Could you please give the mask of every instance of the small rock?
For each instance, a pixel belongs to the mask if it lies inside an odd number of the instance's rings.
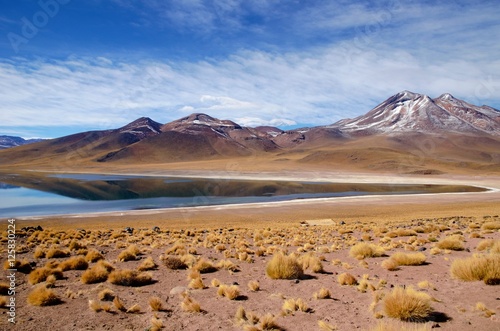
[[[426,247],[420,247],[416,250],[419,251],[421,252],[426,250]]]
[[[183,286],[179,286],[172,288],[170,291],[170,295],[177,295],[188,291],[188,288]]]

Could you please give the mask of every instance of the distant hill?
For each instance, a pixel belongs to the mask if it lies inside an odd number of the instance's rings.
[[[42,141],[44,139],[25,139],[21,137],[14,136],[0,135],[0,149],[5,149],[24,145],[28,144]]]
[[[258,157],[264,162],[282,165],[286,162],[303,165],[320,165],[325,167],[422,173],[439,173],[441,169],[470,169],[500,172],[500,111],[487,106],[476,106],[455,98],[446,93],[434,99],[422,94],[404,91],[389,98],[364,115],[351,119],[345,119],[329,125],[284,131],[274,127],[245,127],[229,120],[220,120],[205,114],[196,113],[163,125],[145,117],[136,120],[123,127],[112,130],[84,132],[0,151],[0,166],[45,167],[57,164],[57,168],[98,167],[125,165],[164,164],[184,162],[222,160],[238,158]]]

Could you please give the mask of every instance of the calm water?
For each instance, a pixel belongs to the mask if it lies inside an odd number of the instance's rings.
[[[409,194],[476,191],[482,191],[480,188],[461,186],[368,184],[311,182],[210,179],[167,177],[148,177],[117,175],[71,174],[45,175],[37,174],[20,176],[11,174],[4,175],[0,174],[0,217],[14,217],[44,215],[71,214],[112,211],[165,208],[243,203],[280,201],[298,199],[352,196],[375,194]]]

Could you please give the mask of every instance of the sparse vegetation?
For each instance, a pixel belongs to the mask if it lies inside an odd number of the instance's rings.
[[[159,311],[163,310],[163,303],[160,297],[154,296],[149,299],[149,305],[152,311]]]
[[[28,278],[28,282],[33,285],[43,282],[47,279],[48,276],[53,275],[58,279],[62,279],[63,278],[63,274],[62,270],[57,268],[55,269],[50,268],[46,267],[42,267],[34,270],[29,274]]]
[[[272,259],[268,263],[266,267],[266,275],[272,279],[297,279],[303,277],[303,271],[302,267],[294,256],[287,256],[280,252],[272,256]]]
[[[163,264],[168,268],[173,270],[186,269],[187,267],[187,265],[182,261],[180,257],[176,256],[165,256],[162,260]]]
[[[498,254],[475,256],[467,258],[454,260],[450,269],[452,277],[465,281],[475,281],[482,280],[489,285],[496,285],[500,284],[500,255]]]
[[[350,252],[349,251],[350,256],[360,260],[369,257],[379,257],[384,255],[385,254],[385,250],[384,248],[374,244],[362,242],[351,247]]]
[[[341,273],[337,278],[338,283],[341,285],[357,285],[358,283],[357,279],[351,274],[349,273]]]
[[[430,314],[432,312],[431,303],[432,298],[427,293],[419,292],[410,287],[408,288],[396,287],[395,289],[385,296],[383,300],[384,312],[389,317],[399,319],[399,320],[412,322],[425,320]]]
[[[47,288],[43,285],[38,285],[30,292],[27,298],[27,302],[34,306],[47,306],[56,305],[62,302],[56,293],[52,290]]]
[[[183,311],[188,312],[194,312],[198,313],[201,312],[201,307],[199,303],[195,300],[192,298],[186,295],[181,303],[181,307]]]
[[[108,281],[113,284],[117,285],[128,286],[142,286],[147,285],[152,283],[152,274],[148,272],[141,272],[133,270],[125,269],[120,270],[115,270],[110,273],[108,277]]]
[[[314,293],[313,296],[316,299],[330,299],[331,297],[331,293],[328,289],[324,288],[321,288],[319,291]]]
[[[444,249],[458,251],[465,250],[463,241],[462,236],[458,235],[453,235],[449,237],[444,238],[435,245],[440,249]]]
[[[107,230],[93,231],[41,231],[19,238],[20,256],[25,257],[21,264],[35,268],[30,275],[18,275],[18,293],[43,288],[56,296],[59,291],[64,299],[63,308],[82,303],[89,316],[108,319],[118,326],[125,317],[132,329],[179,329],[202,317],[219,329],[228,329],[227,316],[233,315],[235,326],[246,331],[285,330],[278,323],[290,330],[299,325],[309,329],[329,330],[359,328],[358,321],[332,319],[331,309],[338,309],[346,300],[355,310],[364,309],[375,319],[383,319],[374,330],[429,330],[431,323],[412,324],[412,321],[433,321],[440,313],[433,314],[430,303],[439,299],[448,304],[446,286],[436,275],[436,268],[442,260],[451,264],[449,277],[471,281],[482,281],[492,285],[499,284],[500,231],[482,227],[483,223],[499,221],[500,217],[492,216],[483,220],[459,217],[414,221],[411,226],[404,223],[372,224],[354,221],[341,225],[334,223],[311,226],[281,226],[252,229],[219,226],[215,229],[165,229],[161,232],[136,227],[132,232]],[[445,310],[458,323],[464,323],[463,311],[469,318],[480,318],[489,326],[491,322],[481,316],[496,318],[491,299],[486,296],[483,303],[474,304],[458,297],[455,309]],[[120,262],[117,255],[135,245],[133,252],[144,255],[129,262]],[[72,253],[68,258],[46,258],[46,254],[50,248]],[[8,304],[8,283],[0,283],[0,306]],[[443,242],[457,239],[468,252],[456,252]],[[400,271],[382,279],[387,273],[383,268]],[[50,301],[51,295],[43,294],[47,299],[38,301],[43,305]],[[386,254],[391,256],[385,259],[369,259]],[[370,297],[369,307],[361,307],[363,302]],[[81,321],[76,321],[75,328],[85,328]],[[457,285],[462,290],[468,287],[465,282]],[[205,277],[207,270],[214,272],[213,277]],[[207,306],[207,313],[201,309],[200,303]],[[125,314],[142,313],[136,318]],[[352,285],[341,288],[331,280],[343,285]],[[84,285],[108,281],[108,284]],[[154,278],[159,284],[150,287]],[[146,286],[138,288],[128,288],[123,286]],[[266,300],[265,305],[260,305],[259,300]],[[432,257],[433,252],[444,255]],[[201,311],[201,315],[187,314]],[[286,279],[278,282],[270,279]],[[427,267],[426,258],[431,262]],[[412,283],[418,291],[410,287]]]
[[[86,270],[88,267],[88,263],[84,257],[82,256],[74,256],[60,263],[59,266],[62,270],[62,271],[73,270]]]
[[[110,264],[103,260],[100,260],[98,263],[89,269],[88,269],[82,274],[81,279],[82,283],[87,284],[92,284],[99,283],[103,282],[107,280],[110,273],[114,268]]]

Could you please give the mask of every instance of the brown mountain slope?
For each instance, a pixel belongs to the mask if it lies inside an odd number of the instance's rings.
[[[239,167],[258,168],[322,168],[383,171],[404,173],[421,172],[436,173],[442,171],[469,171],[500,172],[500,112],[488,106],[478,107],[457,99],[446,93],[433,100],[427,96],[407,91],[403,91],[389,98],[366,114],[357,118],[343,120],[331,125],[285,131],[272,127],[243,127],[232,121],[217,119],[205,114],[196,113],[166,124],[161,124],[144,117],[118,129],[86,132],[0,151],[0,168],[49,169],[77,169],[81,168],[108,169],[154,165],[171,168],[196,167],[204,164],[225,169],[233,159]]]

